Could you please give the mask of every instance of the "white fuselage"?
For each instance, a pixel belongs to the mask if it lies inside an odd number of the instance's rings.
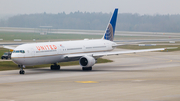
[[[65,55],[72,54],[85,54],[99,52],[109,51],[113,50],[113,47],[111,47],[117,43],[111,41],[100,39],[95,40],[91,40],[85,39],[86,40],[72,41],[68,41],[50,42],[37,43],[25,44],[21,45],[15,48],[11,56],[13,61],[14,62],[19,65],[31,66],[35,65],[46,64],[50,64],[60,62],[73,61],[78,60],[78,58],[70,59],[65,58]]]

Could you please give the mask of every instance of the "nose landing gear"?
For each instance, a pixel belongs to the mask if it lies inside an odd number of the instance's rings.
[[[22,69],[26,67],[23,65],[19,65],[17,66],[21,68],[20,69],[19,74],[25,74],[25,71]]]

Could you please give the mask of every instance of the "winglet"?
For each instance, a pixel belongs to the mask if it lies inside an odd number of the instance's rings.
[[[104,35],[102,39],[104,39],[108,40],[113,41],[115,32],[116,22],[118,13],[118,9],[117,8],[115,9],[109,24],[108,25],[108,26]]]

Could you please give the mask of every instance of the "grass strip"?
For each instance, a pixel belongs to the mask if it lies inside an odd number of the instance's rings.
[[[4,42],[13,41],[15,40],[13,39],[21,39],[23,41],[33,41],[33,39],[36,39],[36,41],[41,40],[48,40],[46,41],[53,40],[75,40],[87,38],[91,39],[94,38],[101,38],[101,35],[96,35],[80,34],[57,34],[49,33],[46,35],[40,35],[40,33],[36,33],[22,32],[4,32],[0,31],[0,39],[3,39]]]
[[[0,48],[0,57],[6,52],[10,51],[9,50],[4,48]]]

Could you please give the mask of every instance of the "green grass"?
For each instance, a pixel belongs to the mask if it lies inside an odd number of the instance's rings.
[[[0,61],[0,71],[9,70],[15,70],[20,68],[16,65],[18,64],[16,64],[11,61]],[[78,65],[79,65],[79,61],[75,61],[71,62],[66,62],[58,63],[58,65],[63,66]],[[39,68],[46,67],[50,67],[51,64],[46,64],[42,65],[32,66],[27,66],[26,69]],[[114,62],[111,60],[105,59],[99,58],[97,61],[97,63],[103,63]]]
[[[10,51],[8,49],[0,48],[0,58],[4,53]]]
[[[131,45],[121,45],[123,46],[119,46],[116,48],[127,49],[137,50],[142,49],[148,49],[161,48],[174,47],[178,47],[174,49],[167,49],[161,52],[165,52],[169,51],[167,52],[176,51],[180,51],[180,45],[164,45],[150,46],[145,46]]]
[[[0,42],[13,42],[15,38],[16,39],[20,39],[24,42],[28,41],[33,42],[33,39],[36,39],[36,42],[49,41],[56,41],[60,40],[58,41],[67,40],[82,40],[86,38],[91,39],[98,39],[102,38],[103,34],[105,33],[103,32],[102,31],[102,35],[92,35],[97,32],[95,32],[91,34],[91,32],[89,32],[89,34],[61,34],[48,33],[47,35],[40,35],[40,33],[26,32],[6,32],[0,31],[0,39],[4,39],[1,41]],[[132,39],[130,40],[139,39],[143,39],[141,38],[145,39],[154,38],[152,37],[136,36],[123,36],[115,35],[115,39],[113,40],[124,40],[128,39],[126,40]],[[86,31],[85,33],[87,33]],[[98,31],[97,33],[99,33]]]
[[[0,39],[3,39],[3,41],[14,41],[14,39],[22,39],[22,41],[28,41],[28,40],[32,41],[34,39],[38,40],[36,41],[41,40],[71,40],[69,39],[74,40],[79,39],[90,38],[88,39],[96,38],[100,38],[103,36],[99,35],[88,35],[72,34],[56,34],[48,33],[48,35],[41,35],[38,33],[28,33],[22,32],[24,33],[16,32],[0,32]]]
[[[26,32],[6,32],[0,31],[0,39],[3,39],[3,41],[0,41],[1,42],[7,42],[11,41],[11,42],[15,40],[13,39],[22,39],[22,41],[33,41],[33,39],[36,39],[36,41],[46,41],[57,40],[55,41],[60,40],[81,40],[86,38],[91,39],[98,39],[102,38],[103,34],[105,33],[102,33],[102,35],[91,35],[91,33],[89,34],[59,34],[49,33],[46,35],[40,35],[40,33],[34,33],[30,32],[32,33]],[[115,40],[120,40],[124,39],[122,40],[129,39],[141,39],[146,37],[136,36],[117,36],[119,35],[115,36]]]

